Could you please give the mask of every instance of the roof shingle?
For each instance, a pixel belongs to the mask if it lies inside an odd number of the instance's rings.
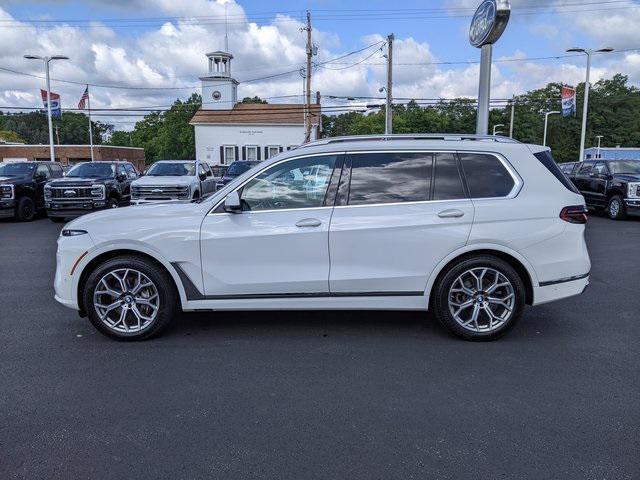
[[[198,110],[192,118],[190,124],[253,124],[257,123],[262,124],[304,124],[304,115],[305,105],[301,104],[265,104],[237,103],[232,110]],[[316,126],[319,122],[321,108],[319,104],[311,104],[311,113],[312,123]]]

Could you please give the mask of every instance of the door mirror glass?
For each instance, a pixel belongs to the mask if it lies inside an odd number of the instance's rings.
[[[224,211],[231,213],[241,213],[242,209],[240,198],[237,191],[233,191],[226,196],[224,204]]]
[[[203,172],[202,171],[199,175],[199,179],[202,181],[205,181],[207,177],[207,174]]]

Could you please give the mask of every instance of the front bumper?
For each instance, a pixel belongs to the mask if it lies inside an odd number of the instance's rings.
[[[640,199],[637,199],[625,198],[624,201],[626,209],[627,214],[629,215],[636,216],[640,216]]]
[[[173,198],[161,199],[133,199],[132,197],[130,204],[133,205],[160,204],[158,203],[177,203],[186,202],[190,199],[177,199]]]
[[[72,202],[66,202],[46,201],[45,206],[48,216],[53,217],[62,217],[67,218],[80,216],[93,211],[104,209],[106,206],[106,200],[84,200],[86,201]]]
[[[0,200],[0,218],[9,218],[14,217],[15,213],[16,201],[13,199],[7,199],[3,200]]]
[[[60,236],[57,242],[58,246],[56,254],[56,268],[54,282],[55,300],[67,307],[78,310],[78,281],[80,274],[87,263],[87,253],[95,246],[89,234],[67,237]]]

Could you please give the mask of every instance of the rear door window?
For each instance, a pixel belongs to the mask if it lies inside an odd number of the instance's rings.
[[[515,186],[515,181],[501,161],[495,156],[491,154],[460,152],[460,158],[461,162],[469,190],[472,198],[496,198],[508,196]]]
[[[583,162],[578,171],[579,176],[580,175],[586,175],[590,174],[593,168],[594,164],[594,162]]]
[[[533,155],[562,183],[566,188],[575,193],[579,193],[572,181],[568,178],[564,172],[570,172],[573,167],[573,163],[569,165],[569,169],[561,171],[561,167],[559,167],[549,150],[536,153]]]
[[[455,153],[438,153],[436,156],[433,186],[433,200],[450,200],[466,198],[461,176],[459,171],[457,159]]]
[[[351,174],[348,205],[365,205],[423,201],[429,200],[431,184],[433,157],[432,153],[397,152],[364,153],[349,155],[351,163]]]

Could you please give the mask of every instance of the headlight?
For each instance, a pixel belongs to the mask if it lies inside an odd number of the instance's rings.
[[[105,189],[104,185],[92,185],[91,188],[91,196],[95,199],[104,199],[105,197]]]
[[[50,199],[51,197],[51,186],[47,184],[44,188],[44,195],[46,199]]]
[[[87,231],[83,230],[63,229],[61,233],[61,235],[67,237],[83,235],[88,233]]]
[[[631,198],[640,198],[640,182],[630,182],[628,185],[628,197]]]
[[[13,199],[14,197],[14,185],[1,185],[0,188],[0,198],[7,199]]]

